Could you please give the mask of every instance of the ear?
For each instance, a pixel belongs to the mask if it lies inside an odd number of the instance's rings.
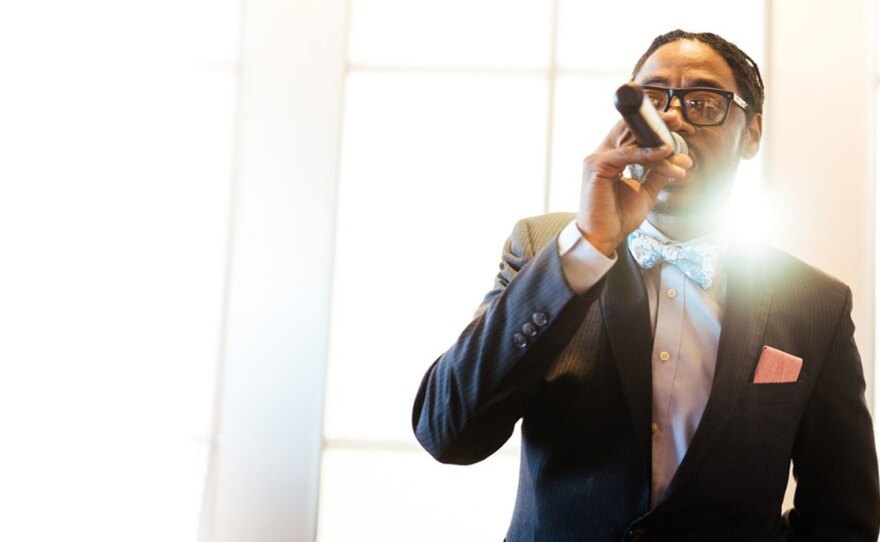
[[[751,119],[743,134],[744,139],[742,144],[741,151],[742,158],[749,159],[753,158],[757,153],[760,147],[760,143],[762,135],[762,123],[763,121],[762,114],[756,113]]]

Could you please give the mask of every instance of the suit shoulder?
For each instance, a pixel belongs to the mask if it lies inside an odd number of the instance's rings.
[[[528,236],[530,243],[534,248],[536,252],[553,240],[575,217],[575,213],[569,212],[557,212],[538,215],[524,218],[518,221],[514,230],[515,235],[524,236]]]
[[[774,247],[765,247],[762,252],[763,258],[763,268],[774,283],[774,287],[781,292],[787,292],[802,298],[816,298],[835,304],[840,302],[850,295],[850,288],[839,279],[804,261],[786,252]]]

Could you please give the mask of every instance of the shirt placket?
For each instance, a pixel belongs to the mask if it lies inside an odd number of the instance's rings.
[[[685,312],[684,298],[685,276],[678,267],[664,262],[661,269],[660,287],[657,304],[657,315],[654,344],[652,354],[653,412],[652,435],[652,481],[655,489],[664,488],[673,475],[678,462],[675,457],[669,457],[675,448],[673,442],[674,436],[670,426],[672,420],[671,399],[674,391],[681,350],[681,344]]]

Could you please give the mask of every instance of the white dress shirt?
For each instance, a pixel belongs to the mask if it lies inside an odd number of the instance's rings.
[[[641,271],[649,302],[651,325],[654,335],[652,358],[652,475],[651,504],[656,505],[681,462],[694,435],[707,403],[713,379],[727,285],[726,274],[723,269],[710,287],[704,290],[674,265],[664,262],[648,270]],[[557,240],[565,277],[574,292],[581,294],[596,284],[616,262],[616,254],[610,259],[583,238],[573,220],[560,234]],[[640,227],[642,232],[663,242],[671,241],[646,220]]]

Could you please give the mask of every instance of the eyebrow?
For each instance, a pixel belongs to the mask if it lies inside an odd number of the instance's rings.
[[[722,90],[726,90],[724,86],[717,81],[712,79],[702,78],[692,80],[690,86],[697,87],[701,87],[716,88]],[[668,86],[668,80],[664,77],[655,76],[640,84],[643,86],[650,86],[655,85],[664,86]]]

